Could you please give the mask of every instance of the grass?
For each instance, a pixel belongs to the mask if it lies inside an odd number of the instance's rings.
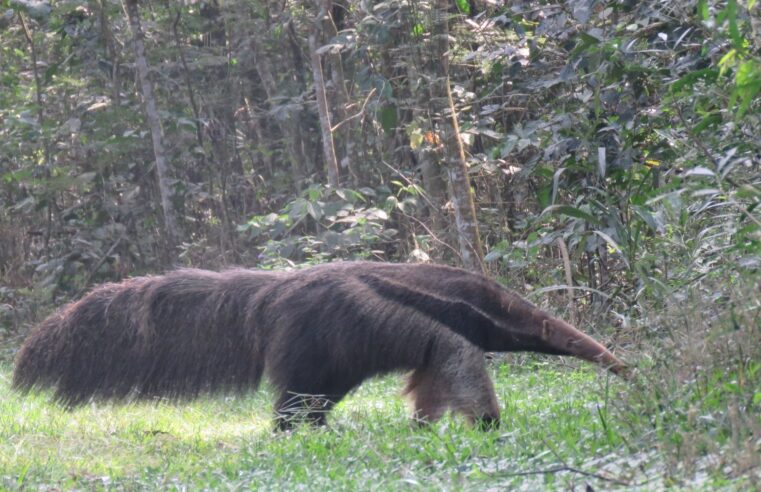
[[[10,365],[0,366],[0,488],[123,489],[233,489],[237,488],[354,490],[419,489],[486,489],[491,487],[533,490],[544,487],[566,489],[589,483],[609,487],[616,483],[573,471],[549,469],[566,467],[628,481],[639,472],[615,467],[615,474],[604,469],[628,452],[605,403],[612,391],[593,369],[568,370],[539,362],[530,367],[514,368],[505,364],[494,364],[492,369],[503,410],[503,427],[497,432],[482,432],[468,426],[462,419],[450,416],[428,428],[417,428],[409,422],[407,404],[399,394],[401,375],[369,381],[333,411],[328,429],[314,429],[304,426],[290,433],[273,433],[271,425],[271,395],[267,389],[244,397],[205,398],[186,404],[90,405],[70,413],[50,403],[48,394],[17,395],[9,390]]]
[[[272,432],[271,416],[272,394],[266,387],[253,395],[204,398],[185,404],[94,404],[69,412],[49,402],[49,393],[19,395],[9,390],[10,364],[0,364],[0,489],[125,490],[165,489],[366,490],[583,490],[588,485],[594,490],[662,490],[666,488],[697,490],[744,490],[754,485],[752,474],[723,474],[722,448],[733,439],[725,424],[697,421],[687,410],[693,401],[674,400],[672,409],[658,410],[650,392],[610,377],[583,363],[566,366],[559,358],[527,358],[518,366],[492,361],[490,368],[502,409],[502,426],[498,431],[482,432],[467,425],[461,418],[449,416],[428,428],[418,428],[410,423],[406,402],[399,394],[403,376],[390,376],[366,382],[331,413],[329,427],[316,429],[304,425],[289,433]],[[674,439],[691,432],[713,437],[717,447],[703,450],[685,467]],[[639,398],[627,396],[637,390]]]

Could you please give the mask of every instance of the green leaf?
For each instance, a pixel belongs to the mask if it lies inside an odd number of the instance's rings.
[[[747,110],[754,99],[761,89],[761,66],[754,60],[746,60],[738,66],[735,78],[736,89],[733,94],[733,99],[739,98],[741,102],[737,112],[737,118],[742,117]]]
[[[706,0],[699,0],[697,7],[697,11],[699,16],[702,21],[708,21],[710,14],[708,4]]]
[[[705,117],[694,127],[693,131],[695,135],[697,135],[710,126],[714,126],[720,124],[722,120],[721,115],[717,113],[713,113]]]
[[[306,206],[308,214],[314,219],[319,221],[322,217],[322,210],[318,202],[307,202]]]
[[[761,67],[756,60],[747,60],[739,65],[737,70],[736,77],[735,76],[737,86],[758,86],[761,82]]]
[[[754,186],[750,184],[743,184],[736,192],[735,197],[742,199],[755,199],[761,197],[761,189]]]
[[[659,222],[656,218],[647,208],[640,206],[632,206],[632,208],[637,215],[643,220],[652,231],[657,231],[659,228]]]
[[[686,87],[692,87],[698,80],[703,79],[709,82],[713,82],[718,78],[719,72],[718,70],[711,68],[706,68],[689,73],[678,80],[671,85],[670,92],[675,93]]]
[[[458,8],[462,13],[469,14],[471,13],[470,5],[468,1],[469,0],[455,0],[455,2]]]
[[[701,166],[697,166],[693,168],[688,170],[683,174],[686,176],[714,177],[715,175],[714,171],[705,167]]]
[[[744,44],[744,40],[741,35],[739,29],[737,22],[737,0],[729,0],[726,7],[728,24],[729,24],[729,31],[733,46],[737,49],[742,49]]]
[[[582,52],[587,50],[589,47],[598,45],[601,41],[599,39],[591,35],[584,32],[579,33],[580,43],[572,50],[571,55],[575,56]]]
[[[391,134],[398,125],[398,119],[396,107],[392,105],[383,105],[378,112],[378,118],[385,132]]]
[[[719,74],[724,74],[732,67],[736,64],[737,60],[738,52],[734,49],[730,49],[717,63],[721,70]]]
[[[629,269],[630,265],[623,250],[613,238],[607,234],[598,230],[592,231],[599,236],[608,243],[609,246],[616,251],[621,254],[621,258]]]
[[[556,205],[545,208],[542,214],[549,213],[565,215],[567,216],[584,220],[592,224],[602,225],[601,221],[592,215],[580,209],[580,208],[567,205]]]
[[[489,253],[485,255],[484,260],[486,262],[491,262],[501,258],[504,254],[504,251],[500,250],[493,250],[489,252]]]
[[[57,74],[60,64],[56,63],[55,63],[53,64],[52,64],[45,70],[43,78],[45,84],[49,84],[52,80],[55,75]]]
[[[552,188],[551,184],[547,184],[539,187],[536,192],[536,198],[540,206],[544,208],[550,206],[551,200]]]

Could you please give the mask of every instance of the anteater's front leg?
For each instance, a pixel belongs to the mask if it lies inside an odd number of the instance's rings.
[[[483,352],[459,336],[451,336],[437,340],[430,359],[425,367],[415,370],[410,377],[405,392],[411,395],[414,403],[414,418],[421,422],[431,422],[440,418],[448,409],[465,415],[471,422],[479,425],[483,428],[493,428],[499,425],[499,408],[493,386],[485,368]]]

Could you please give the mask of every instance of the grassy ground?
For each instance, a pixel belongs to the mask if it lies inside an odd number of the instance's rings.
[[[272,433],[270,417],[271,396],[266,389],[250,396],[203,399],[187,404],[92,405],[69,413],[49,403],[47,394],[20,396],[9,391],[10,366],[0,368],[0,488],[163,488],[216,489],[251,488],[392,490],[397,488],[434,489],[507,487],[534,490],[538,487],[569,488],[587,483],[609,486],[615,483],[571,471],[571,467],[610,478],[630,480],[634,471],[615,466],[614,474],[605,468],[626,450],[607,413],[605,380],[590,369],[571,370],[544,365],[518,369],[494,364],[494,376],[503,411],[503,429],[485,433],[470,428],[459,418],[447,418],[428,429],[417,429],[409,423],[406,402],[398,395],[402,377],[394,376],[368,382],[334,411],[329,429],[300,428],[292,433]],[[541,472],[566,466],[570,470]]]
[[[409,423],[407,403],[399,395],[401,375],[369,381],[333,411],[328,429],[299,428],[289,434],[271,431],[271,394],[266,389],[250,396],[208,398],[185,404],[91,405],[69,413],[48,402],[49,394],[19,396],[9,390],[10,365],[0,365],[0,489],[141,489],[394,490],[401,489],[448,490],[586,490],[634,489],[657,490],[680,483],[670,481],[656,436],[649,438],[646,423],[618,410],[614,404],[628,388],[627,383],[614,380],[583,364],[575,369],[562,365],[561,359],[548,359],[516,367],[494,362],[491,367],[503,413],[503,425],[499,431],[483,432],[471,428],[460,419],[448,417],[429,428],[418,429]],[[749,484],[745,481],[725,481],[719,474],[707,475],[692,470],[681,486],[706,490],[717,485],[740,490]]]

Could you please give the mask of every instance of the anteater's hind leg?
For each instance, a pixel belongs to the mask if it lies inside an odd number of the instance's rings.
[[[270,348],[270,357],[265,363],[268,368],[268,376],[271,382],[278,391],[275,407],[276,425],[279,430],[291,429],[297,422],[305,422],[315,425],[325,425],[328,412],[354,387],[361,382],[352,371],[337,369],[331,362],[334,358],[327,347],[307,345],[306,349],[292,350],[286,345],[280,348]]]
[[[273,381],[280,391],[275,407],[277,428],[285,431],[298,422],[305,422],[315,425],[325,425],[327,414],[357,384],[345,376],[323,370],[318,366],[312,366],[312,371],[294,365],[286,371],[281,371],[277,380]]]
[[[275,405],[276,419],[276,425],[278,430],[286,430],[290,429],[298,422],[304,422],[319,426],[325,425],[327,414],[344,395],[335,395],[301,394],[290,391],[283,391],[279,397]]]
[[[496,427],[499,423],[499,408],[492,383],[486,371],[482,351],[460,337],[447,340],[439,340],[427,366],[416,370],[411,375],[405,392],[412,396],[415,409],[414,417],[420,422],[431,422],[439,419],[447,409],[463,414],[472,422],[484,428]]]

